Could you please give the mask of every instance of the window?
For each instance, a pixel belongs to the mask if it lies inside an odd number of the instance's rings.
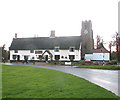
[[[30,53],[34,53],[34,50],[30,50]]]
[[[67,59],[67,57],[64,58]]]
[[[14,50],[14,53],[18,53],[18,50]]]
[[[59,52],[59,47],[55,47],[54,51],[57,52]]]
[[[15,60],[17,56],[15,55],[14,55],[11,57]]]
[[[59,60],[60,59],[60,55],[55,55],[55,60]]]
[[[75,59],[75,55],[69,55],[69,59],[72,61]]]
[[[70,47],[69,51],[72,52],[74,52],[75,48],[76,47]]]
[[[101,51],[102,52],[104,52],[103,48]]]
[[[87,29],[87,25],[85,25],[85,29]]]
[[[38,55],[38,58],[36,58],[42,60],[42,55]]]
[[[61,58],[64,58],[64,56],[61,56]]]
[[[24,60],[28,60],[28,56],[24,56]]]
[[[35,54],[42,54],[42,51],[35,51]]]

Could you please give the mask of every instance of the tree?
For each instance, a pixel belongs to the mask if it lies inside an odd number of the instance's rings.
[[[113,57],[111,56],[113,56],[112,51],[112,47],[115,46],[114,41],[110,41],[109,43],[110,55],[110,59],[111,61]],[[115,54],[115,53],[114,52],[114,54]]]
[[[102,37],[98,35],[97,34],[96,40],[97,38],[97,43],[96,48],[99,49],[102,47],[103,47],[104,42],[103,41]]]
[[[119,47],[120,43],[119,42],[120,38],[118,33],[117,32],[113,35],[112,39],[113,38],[114,45],[116,46],[116,50],[117,54],[116,57],[119,62],[120,60],[120,52]]]
[[[5,44],[1,47],[2,49],[2,60],[3,62],[8,61],[8,52],[9,51],[5,50]]]

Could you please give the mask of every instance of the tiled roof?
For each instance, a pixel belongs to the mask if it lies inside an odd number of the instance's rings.
[[[108,53],[110,52],[103,47],[99,48],[101,49],[95,49],[94,48],[93,53]]]

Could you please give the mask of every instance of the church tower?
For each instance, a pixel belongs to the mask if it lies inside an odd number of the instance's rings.
[[[82,53],[81,51],[82,55],[81,53],[82,59],[84,59],[85,54],[89,54],[93,53],[94,44],[93,35],[92,24],[91,20],[87,21],[82,21],[82,27],[81,31],[82,43],[81,49]]]

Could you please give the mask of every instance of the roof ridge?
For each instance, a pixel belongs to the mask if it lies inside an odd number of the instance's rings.
[[[23,37],[21,38],[12,38],[15,39],[30,39],[43,38],[50,38],[48,37]],[[68,37],[80,37],[82,36],[57,36],[54,38],[58,38],[59,37],[59,38]]]

